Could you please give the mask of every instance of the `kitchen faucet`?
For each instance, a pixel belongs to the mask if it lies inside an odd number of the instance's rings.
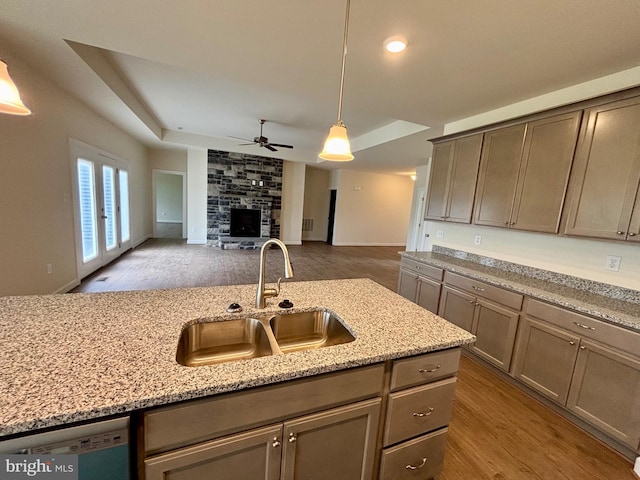
[[[266,241],[261,248],[260,257],[260,270],[256,298],[256,308],[266,308],[266,298],[278,296],[280,292],[281,277],[277,280],[277,288],[265,288],[265,283],[264,278],[265,274],[266,252],[270,245],[276,245],[283,251],[285,274],[285,278],[293,278],[293,268],[290,261],[288,249],[284,243],[278,239],[273,238]]]

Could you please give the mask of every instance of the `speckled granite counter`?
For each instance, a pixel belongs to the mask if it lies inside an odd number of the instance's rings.
[[[8,297],[0,297],[0,436],[4,436],[199,397],[324,373],[457,346],[473,342],[472,335],[368,279],[283,283],[280,299],[269,299],[267,310],[254,310],[256,285],[126,292]],[[277,301],[288,297],[295,305],[293,311],[309,310],[321,306],[332,310],[342,317],[356,337],[355,342],[311,351],[297,352],[205,367],[182,367],[175,360],[178,338],[184,325],[202,318],[228,319],[249,314],[277,311]],[[232,302],[239,302],[246,310],[240,314],[227,314],[224,309]]]
[[[442,248],[442,252],[401,252],[402,256],[507,289],[560,306],[572,309],[635,331],[640,331],[640,292],[528,267],[521,266],[484,257],[469,255],[474,261],[454,256],[462,253]],[[480,262],[492,264],[488,265]]]

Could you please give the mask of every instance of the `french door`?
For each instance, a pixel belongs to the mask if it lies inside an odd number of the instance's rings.
[[[79,278],[83,278],[116,258],[130,247],[129,184],[129,178],[126,162],[109,157],[90,147],[79,142],[72,142],[72,154],[74,178],[74,193],[76,217],[76,243],[78,271]]]

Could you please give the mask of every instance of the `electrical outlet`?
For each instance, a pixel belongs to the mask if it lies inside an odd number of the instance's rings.
[[[439,238],[443,238],[444,236],[444,232],[441,230],[437,230],[436,233],[436,237]]]
[[[481,241],[482,239],[481,235],[475,235],[474,240],[474,245],[479,246],[481,245]]]
[[[608,255],[606,258],[605,268],[606,270],[615,271],[619,271],[622,258],[619,256]]]
[[[52,274],[53,268],[52,269],[52,265],[53,264],[49,263],[47,265],[47,272],[48,274]]]

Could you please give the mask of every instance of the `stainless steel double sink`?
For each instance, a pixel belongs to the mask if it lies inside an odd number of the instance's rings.
[[[285,313],[251,316],[230,320],[195,323],[184,328],[180,336],[176,356],[177,363],[186,366],[198,366],[209,365],[305,350],[316,349],[350,342],[356,339],[337,315],[327,309],[319,309],[307,312]]]

